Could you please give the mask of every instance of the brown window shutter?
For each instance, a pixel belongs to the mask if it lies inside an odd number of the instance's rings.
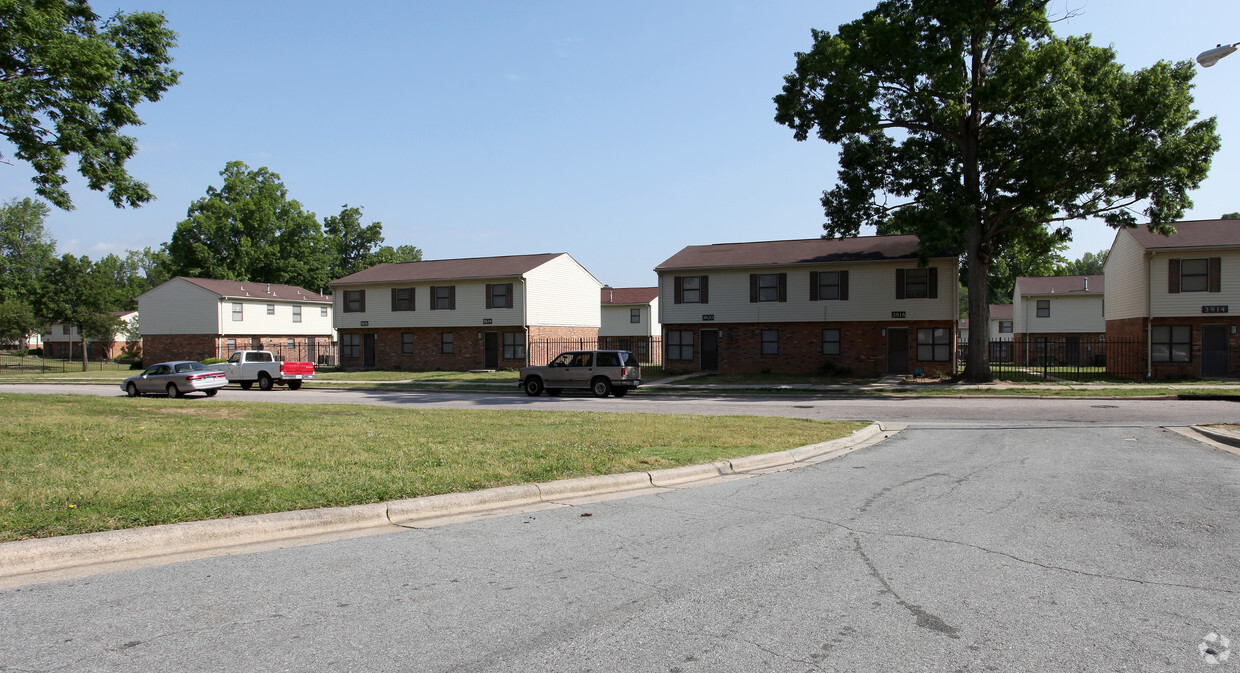
[[[485,284],[485,308],[489,309],[493,308],[492,294],[493,288],[493,284]]]
[[[361,291],[361,312],[366,312],[366,290],[362,289]]]
[[[456,307],[455,302],[455,285],[450,286],[449,298],[449,302],[450,310],[455,310]]]
[[[681,304],[683,301],[683,278],[680,276],[674,276],[674,304]]]
[[[934,267],[930,267],[928,270],[928,297],[932,299],[938,297],[938,269]]]
[[[430,286],[429,290],[430,294],[430,304],[429,306],[430,310],[437,310],[437,286]]]
[[[515,303],[513,295],[514,283],[507,283],[506,286],[507,308],[511,309],[514,308]]]
[[[1168,292],[1173,294],[1180,292],[1180,259],[1176,258],[1171,258],[1168,262]]]
[[[708,276],[700,276],[700,303],[704,304],[708,304]]]
[[[817,301],[819,298],[819,272],[815,271],[811,271],[809,275],[810,284],[809,295],[810,301]]]
[[[411,311],[416,310],[416,287],[410,287],[409,289],[410,303],[409,307]]]
[[[1208,280],[1209,292],[1214,293],[1221,292],[1221,257],[1210,257],[1208,264]]]
[[[758,274],[749,274],[750,298],[750,303],[754,303],[758,302]]]
[[[787,302],[787,273],[780,273],[778,277],[778,302]]]
[[[905,292],[904,281],[905,271],[902,267],[896,270],[896,299],[904,299]]]
[[[391,311],[397,311],[398,292],[398,288],[391,288]]]
[[[839,273],[839,300],[843,301],[848,299],[848,270],[841,270]]]

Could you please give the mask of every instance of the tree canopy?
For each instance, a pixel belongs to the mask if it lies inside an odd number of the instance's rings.
[[[216,279],[290,284],[316,290],[330,282],[321,226],[313,213],[305,211],[299,202],[288,198],[288,192],[279,175],[264,167],[253,171],[243,162],[233,161],[219,174],[224,178],[222,187],[208,187],[206,196],[195,201],[188,209],[188,218],[178,224],[167,247],[170,274]]]
[[[799,141],[811,135],[840,146],[838,184],[822,196],[828,236],[854,236],[862,225],[875,225],[880,233],[917,233],[925,253],[950,246],[964,252],[969,280],[971,345],[985,343],[988,323],[987,283],[998,248],[1055,236],[1067,240],[1072,220],[1097,217],[1113,227],[1135,227],[1139,218],[1155,231],[1167,233],[1191,202],[1187,193],[1202,181],[1220,144],[1213,119],[1197,120],[1190,93],[1194,64],[1160,62],[1129,74],[1116,62],[1113,49],[1091,46],[1089,37],[1055,37],[1044,0],[885,0],[857,20],[839,27],[837,34],[814,29],[812,50],[796,54],[796,66],[776,98],[776,121],[790,127]],[[990,380],[987,347],[970,347],[965,378]]]
[[[1110,250],[1102,250],[1097,253],[1085,252],[1081,258],[1061,264],[1057,267],[1053,275],[1103,275],[1106,261],[1109,255]]]
[[[110,313],[119,309],[123,294],[114,281],[114,276],[109,265],[95,265],[87,256],[77,257],[67,253],[54,261],[42,274],[35,300],[36,313],[45,324],[64,323],[77,326],[83,339],[109,341],[121,326],[121,321]],[[83,369],[87,366],[87,348],[82,348]]]
[[[383,245],[382,225],[377,221],[365,226],[361,224],[362,209],[355,207],[350,207],[346,204],[339,215],[324,217],[323,226],[329,264],[328,278],[334,280],[382,263],[420,261],[422,257],[421,250],[413,246],[405,245],[395,248]]]
[[[158,101],[166,90],[177,83],[181,74],[169,67],[177,33],[168,28],[163,14],[147,12],[116,14],[105,20],[94,13],[86,0],[4,0],[0,5],[0,132],[16,148],[15,157],[33,166],[35,193],[62,209],[72,209],[64,174],[67,156],[77,155],[77,168],[92,190],[105,192],[116,207],[136,207],[153,199],[147,185],[129,176],[124,164],[135,154],[136,140],[121,133],[123,127],[143,124],[134,108],[143,101]]]

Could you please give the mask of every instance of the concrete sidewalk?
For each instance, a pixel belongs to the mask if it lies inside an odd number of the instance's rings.
[[[0,544],[0,589],[9,587],[219,555],[248,552],[393,531],[403,528],[431,527],[482,515],[505,514],[699,485],[723,479],[743,478],[830,460],[886,438],[905,426],[875,423],[844,438],[775,453],[756,455],[703,465],[512,486],[347,507],[315,509],[30,540]]]

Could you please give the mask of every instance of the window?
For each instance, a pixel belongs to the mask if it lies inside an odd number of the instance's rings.
[[[296,347],[296,342],[295,338],[288,338],[287,343],[287,348],[290,349],[295,349]]]
[[[232,320],[237,322],[242,321],[244,316],[242,303],[232,303]]]
[[[635,324],[639,324],[641,321],[641,308],[632,308],[630,311],[630,323]]]
[[[413,354],[414,350],[414,334],[409,332],[403,332],[401,335],[401,350],[402,354]]]
[[[822,353],[825,355],[839,355],[841,351],[841,329],[824,329],[822,332]]]
[[[685,303],[699,303],[704,304],[708,303],[708,276],[675,276],[674,281],[674,303],[678,304]]]
[[[669,360],[684,361],[692,361],[694,356],[693,332],[688,330],[673,330],[667,332],[667,356]]]
[[[487,299],[487,308],[512,308],[512,291],[513,285],[510,283],[506,284],[489,284],[486,287]]]
[[[750,274],[750,302],[773,302],[786,301],[786,273],[774,273],[770,274]]]
[[[341,358],[356,358],[360,357],[360,334],[341,334]]]
[[[779,334],[778,330],[764,330],[761,330],[761,351],[762,355],[777,355],[779,352]]]
[[[918,328],[917,333],[917,360],[924,362],[945,362],[950,360],[950,330],[946,328]]]
[[[896,269],[896,299],[904,299],[927,298],[934,299],[938,297],[938,268],[931,267],[929,268],[905,269]]]
[[[1037,300],[1036,305],[1036,317],[1041,318],[1046,318],[1050,317],[1050,300]]]
[[[71,326],[68,324],[63,324],[62,327],[62,335],[70,335],[71,333]]]
[[[618,367],[622,365],[621,359],[618,353],[612,352],[598,352],[596,359],[596,367]]]
[[[525,341],[525,334],[521,332],[505,332],[503,335],[503,359],[514,360],[524,360],[526,356]]]
[[[414,288],[393,288],[391,291],[392,311],[411,311],[415,310],[415,292]]]
[[[1008,321],[1001,320],[999,323],[999,333],[1013,333],[1013,321],[1008,320]]]
[[[441,333],[441,353],[446,354],[454,354],[454,333],[449,332]]]
[[[1180,292],[1205,292],[1209,290],[1209,259],[1186,259],[1180,260]]]
[[[275,315],[275,304],[266,304],[266,315]]]
[[[455,310],[455,286],[431,286],[431,310]]]
[[[235,351],[237,347],[235,339],[226,339],[226,349],[230,352]]]
[[[292,323],[302,323],[302,306],[292,306]]]
[[[1152,330],[1152,346],[1151,357],[1154,362],[1191,362],[1192,336],[1191,325],[1163,326],[1154,326]]]
[[[344,312],[365,312],[365,290],[354,290],[350,291],[345,291],[344,296]]]
[[[328,317],[328,308],[325,306],[320,308],[320,315],[323,319],[324,318]]]
[[[829,272],[810,272],[810,301],[827,300],[848,300],[848,271],[831,271]]]

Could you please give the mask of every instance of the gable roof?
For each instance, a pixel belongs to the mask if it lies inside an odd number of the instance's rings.
[[[545,253],[539,254],[421,261],[397,263],[384,263],[333,281],[329,285],[402,282],[415,281],[473,279],[520,276],[566,253]]]
[[[602,305],[625,304],[649,304],[658,297],[659,287],[637,287],[633,288],[601,288],[601,301]]]
[[[920,239],[914,235],[896,235],[830,239],[816,238],[812,239],[704,245],[686,247],[656,267],[655,271],[677,269],[768,266],[918,259]],[[956,257],[956,253],[944,251],[931,257]]]
[[[1150,232],[1147,227],[1141,226],[1127,230],[1142,247],[1148,250],[1209,247],[1240,247],[1240,220],[1219,219],[1178,222],[1172,223],[1178,232],[1169,237]]]
[[[991,304],[989,307],[990,319],[993,320],[997,319],[1004,320],[1009,320],[1013,318],[1013,304]]]
[[[1016,292],[1022,296],[1037,295],[1065,294],[1088,295],[1104,295],[1104,276],[1099,275],[1077,276],[1019,277],[1016,282]]]
[[[331,303],[331,297],[290,285],[194,278],[179,276],[175,280],[183,280],[213,293],[222,298],[257,298],[296,302]]]

